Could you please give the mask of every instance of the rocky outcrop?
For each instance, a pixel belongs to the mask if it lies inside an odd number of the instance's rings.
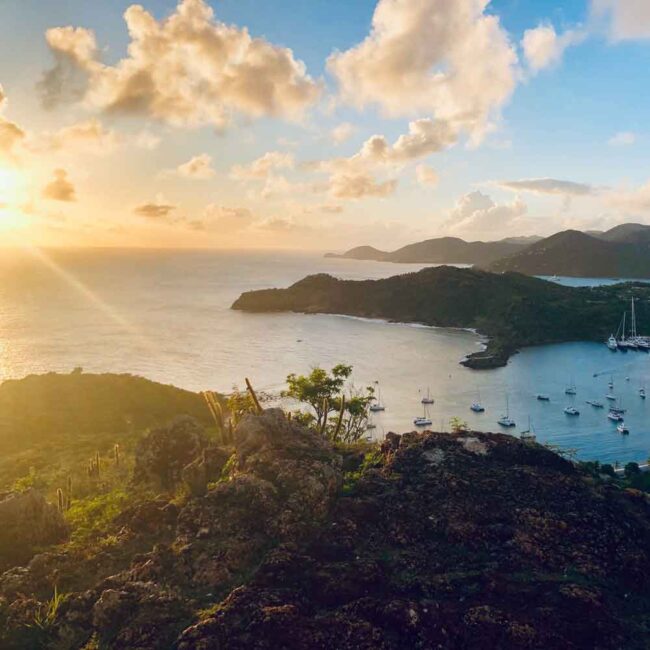
[[[30,489],[20,493],[11,493],[0,497],[0,569],[13,564],[17,564],[28,560],[36,547],[49,545],[64,541],[68,534],[68,528],[62,515],[56,506],[48,503],[43,495],[36,490]]]
[[[128,568],[100,576],[89,588],[74,590],[60,581],[58,586],[69,593],[48,633],[50,647],[83,647],[92,639],[108,650],[172,648],[176,650],[313,649],[490,648],[645,649],[650,608],[650,506],[644,496],[603,485],[549,450],[508,436],[465,432],[459,435],[430,433],[389,434],[381,448],[371,448],[361,462],[358,451],[344,453],[347,476],[343,475],[342,456],[315,433],[286,418],[278,409],[244,417],[234,434],[237,463],[201,496],[191,497],[176,511],[159,498],[118,517],[118,545],[110,552],[126,554],[128,547],[119,540],[146,540],[146,531],[134,537],[134,531],[169,529],[169,538],[162,538],[145,553],[132,554]],[[16,641],[43,596],[42,581],[52,579],[50,560],[26,568],[0,581],[0,647],[26,647]],[[138,527],[139,517],[151,525]]]
[[[147,435],[140,439],[136,448],[135,455],[134,482],[148,482],[156,485],[161,489],[168,490],[180,482],[183,468],[198,458],[208,445],[208,439],[201,424],[196,420],[188,416],[182,416],[173,420],[170,425],[150,431]]]

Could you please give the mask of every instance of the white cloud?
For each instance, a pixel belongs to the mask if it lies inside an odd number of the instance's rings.
[[[215,204],[209,204],[204,211],[201,220],[205,227],[223,234],[237,232],[244,230],[252,226],[255,221],[255,215],[248,208],[240,207],[228,207]]]
[[[527,212],[527,207],[518,196],[511,203],[497,204],[488,196],[478,191],[474,191],[460,198],[456,205],[448,214],[447,227],[450,232],[467,233],[473,237],[485,237],[491,239],[495,239],[495,234],[508,232]]]
[[[636,134],[632,132],[618,132],[612,137],[608,141],[608,145],[619,147],[633,145],[636,141]]]
[[[360,108],[374,103],[391,116],[406,116],[425,113],[442,120],[453,121],[456,127],[463,127],[479,139],[488,128],[492,117],[508,100],[516,85],[517,54],[496,16],[483,13],[490,0],[379,0],[373,17],[371,33],[361,43],[342,53],[336,52],[328,59],[328,68],[338,81],[342,99]]]
[[[529,192],[542,195],[583,196],[592,194],[596,191],[591,185],[563,180],[548,178],[538,178],[513,181],[501,181],[497,184],[506,189],[518,192]]]
[[[397,180],[393,179],[382,182],[377,181],[370,174],[364,173],[348,173],[343,172],[333,174],[330,179],[330,192],[333,197],[343,199],[359,199],[365,197],[375,197],[384,198],[394,193],[397,187]]]
[[[423,186],[434,187],[438,185],[439,181],[439,176],[437,172],[432,168],[426,165],[421,164],[416,167],[416,177],[419,184]]]
[[[130,5],[124,15],[131,39],[126,57],[113,66],[100,62],[94,33],[88,29],[67,27],[49,29],[46,33],[47,42],[56,59],[56,66],[45,75],[41,87],[46,102],[50,104],[69,94],[73,100],[82,95],[88,106],[111,113],[137,114],[161,120],[177,126],[213,125],[223,129],[239,114],[249,117],[275,116],[296,119],[319,98],[321,88],[307,74],[303,63],[295,59],[291,50],[276,46],[261,38],[252,38],[247,31],[216,20],[212,8],[203,0],[181,0],[173,14],[159,22],[140,5]],[[71,71],[77,74],[71,88]],[[84,82],[79,92],[79,73]]]
[[[569,30],[558,36],[552,24],[542,24],[533,29],[526,30],[521,43],[528,66],[533,73],[538,72],[543,69],[554,66],[560,63],[563,54],[567,47],[580,43],[586,37],[583,32]]]
[[[0,83],[0,161],[5,160],[13,161],[16,157],[17,150],[24,140],[26,134],[18,125],[3,117],[2,114],[9,102]]]
[[[273,172],[280,169],[290,169],[294,167],[295,161],[292,154],[275,151],[268,152],[248,165],[234,165],[230,172],[231,177],[238,180],[246,180],[265,179]]]
[[[345,122],[340,124],[331,130],[330,134],[332,139],[334,143],[338,145],[343,143],[349,139],[353,135],[355,128],[351,123]]]
[[[161,138],[157,135],[145,129],[137,134],[135,138],[135,144],[138,148],[146,150],[153,150],[157,148],[161,142]]]
[[[199,180],[205,180],[211,178],[215,175],[215,171],[212,165],[212,157],[207,154],[202,154],[192,158],[188,161],[177,168],[177,174],[183,177]]]
[[[31,138],[28,144],[29,149],[36,153],[69,152],[79,152],[101,154],[111,153],[121,141],[120,136],[114,131],[105,128],[98,119],[90,119],[58,130],[54,132],[46,132]]]
[[[64,202],[72,202],[76,201],[76,194],[74,185],[69,181],[67,172],[63,169],[58,169],[54,171],[54,179],[43,188],[42,195],[44,199],[53,200]]]
[[[609,22],[607,27],[610,38],[615,41],[634,40],[650,38],[650,3],[646,0],[592,0],[591,5],[593,15],[599,18],[604,18]]]

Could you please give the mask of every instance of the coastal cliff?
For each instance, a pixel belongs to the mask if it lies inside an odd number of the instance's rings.
[[[218,469],[204,496],[178,498],[161,494],[119,514],[104,538],[86,547],[66,546],[36,556],[27,567],[11,569],[0,577],[0,644],[4,648],[208,649],[243,648],[444,648],[644,648],[650,614],[650,505],[642,492],[617,490],[602,478],[587,473],[543,447],[500,434],[466,432],[389,434],[381,446],[339,449],[274,409],[244,417],[235,432],[231,461]],[[55,584],[60,600],[45,623],[34,627],[34,616],[48,605]],[[143,448],[161,438],[158,432]]]
[[[640,322],[646,322],[650,315],[650,286],[632,284],[600,287],[572,288],[515,273],[498,274],[472,269],[460,269],[453,267],[437,267],[379,280],[355,281],[340,280],[325,274],[309,276],[288,288],[247,292],[241,295],[231,308],[254,313],[289,311],[308,313],[342,314],[402,322],[415,322],[433,326],[475,329],[489,338],[487,350],[470,355],[463,363],[475,369],[490,368],[505,365],[510,355],[525,346],[580,340],[604,340],[616,327],[632,296],[639,298],[638,313]]]

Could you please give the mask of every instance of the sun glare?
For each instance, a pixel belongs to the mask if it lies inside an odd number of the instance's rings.
[[[13,169],[0,167],[0,228],[5,229],[14,227],[20,225],[22,219],[20,214],[16,207],[20,203],[22,191],[25,181],[24,176],[19,172]]]

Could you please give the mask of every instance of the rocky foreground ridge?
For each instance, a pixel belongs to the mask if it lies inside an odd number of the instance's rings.
[[[501,434],[465,433],[425,433],[389,434],[380,448],[338,450],[311,431],[286,418],[282,411],[270,409],[259,415],[246,415],[234,433],[234,456],[203,438],[199,424],[185,419],[149,435],[139,446],[139,480],[146,480],[148,468],[167,468],[152,474],[173,481],[184,475],[204,477],[208,485],[183,499],[161,496],[117,516],[112,544],[80,549],[50,550],[0,576],[0,648],[173,649],[180,650],[310,648],[647,648],[650,626],[650,506],[644,494],[616,488],[588,476],[550,450]],[[196,457],[182,469],[171,449],[178,449],[178,436],[190,441]],[[52,597],[53,585],[64,598],[44,621],[42,603]]]

